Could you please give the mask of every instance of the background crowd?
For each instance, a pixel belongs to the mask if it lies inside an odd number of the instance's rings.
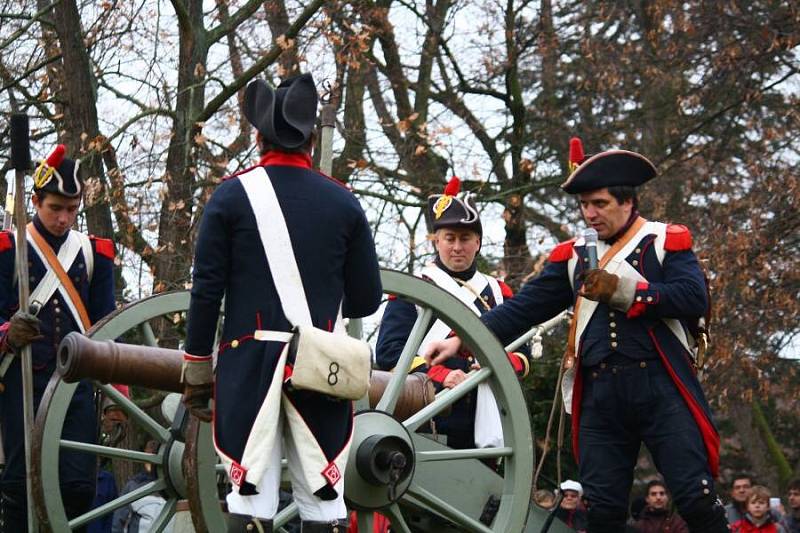
[[[728,522],[733,533],[800,533],[800,479],[791,480],[783,493],[772,492],[767,487],[758,484],[752,475],[740,472],[731,478],[725,509]],[[688,533],[689,529],[675,509],[663,480],[653,479],[647,483],[643,494],[631,499],[629,520],[626,533]],[[565,480],[555,492],[543,489],[533,492],[533,504],[551,511],[559,519],[579,533],[587,531],[586,503],[583,498],[583,490],[579,481]]]

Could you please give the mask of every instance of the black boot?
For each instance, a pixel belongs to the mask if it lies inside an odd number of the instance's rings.
[[[707,496],[690,505],[687,509],[679,511],[681,516],[687,524],[691,533],[729,533],[730,530],[727,522],[725,510],[717,498]]]
[[[588,511],[588,533],[617,533],[624,532],[627,518],[627,512],[623,511],[616,512],[599,510],[597,508],[590,507]]]
[[[346,517],[341,519],[335,520],[329,522],[323,521],[301,521],[301,533],[345,533],[347,529],[347,521]]]
[[[246,515],[230,513],[227,520],[228,526],[228,533],[273,533],[273,521],[269,519],[263,519]]]

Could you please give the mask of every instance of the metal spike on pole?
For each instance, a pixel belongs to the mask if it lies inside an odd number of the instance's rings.
[[[28,252],[26,231],[27,217],[25,202],[25,174],[31,166],[28,116],[14,113],[11,118],[11,135],[12,165],[15,169],[15,188],[14,215],[16,226],[16,261],[19,296],[19,309],[27,311],[29,302]],[[33,505],[31,477],[31,444],[34,416],[33,379],[31,345],[26,345],[20,352],[23,395],[23,414],[26,480],[27,512],[28,532],[38,531]]]
[[[335,88],[330,82],[326,80],[322,84],[324,92],[320,99],[323,104],[320,115],[320,128],[321,132],[320,147],[320,171],[328,176],[332,176],[333,150],[333,135],[335,130],[336,114],[336,108],[332,101]],[[348,333],[351,337],[358,338],[362,338],[362,323],[361,319],[349,319],[347,326]]]

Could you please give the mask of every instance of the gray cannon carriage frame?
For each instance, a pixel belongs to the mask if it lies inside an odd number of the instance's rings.
[[[454,388],[441,391],[425,408],[401,420],[392,416],[404,383],[405,372],[395,372],[375,408],[358,403],[353,441],[345,477],[347,505],[357,512],[359,531],[371,532],[376,511],[390,518],[393,531],[539,532],[548,515],[530,502],[535,453],[530,418],[522,390],[499,342],[469,309],[451,295],[428,282],[400,272],[384,270],[380,274],[385,292],[415,303],[420,312],[396,367],[408,369],[433,318],[441,318],[460,336],[475,355],[481,368],[470,373],[465,381]],[[67,532],[146,496],[158,493],[167,500],[151,529],[160,533],[175,515],[180,500],[188,500],[195,531],[225,532],[225,518],[217,484],[222,473],[213,446],[210,426],[186,415],[180,407],[171,426],[167,428],[107,383],[95,382],[95,386],[119,405],[131,420],[159,442],[159,449],[153,453],[62,440],[61,436],[66,410],[78,384],[65,382],[57,372],[50,382],[36,418],[33,449],[34,504],[44,531]],[[78,450],[106,458],[153,464],[155,477],[152,481],[81,516],[67,520],[59,488],[58,455],[62,449]],[[488,383],[496,398],[501,416],[505,445],[500,448],[453,450],[416,431],[482,383]],[[189,292],[178,291],[152,296],[119,309],[94,326],[86,335],[94,340],[112,340],[137,330],[147,346],[158,346],[149,321],[188,310]],[[403,453],[406,464],[390,490],[383,471],[370,471],[377,453],[388,450]],[[297,507],[292,503],[275,517],[276,531],[297,515]],[[479,520],[491,495],[499,502],[490,526]],[[493,471],[480,460],[503,458],[502,475]],[[568,530],[556,520],[549,530],[555,533]],[[514,344],[520,345],[533,335],[533,330]]]

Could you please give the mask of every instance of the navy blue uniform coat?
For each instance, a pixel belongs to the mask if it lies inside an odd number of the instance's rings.
[[[6,459],[6,467],[2,476],[2,490],[21,491],[24,495],[25,469],[23,435],[21,367],[19,358],[15,358],[4,379],[5,390],[0,396],[0,419],[3,429],[3,443]],[[115,309],[113,265],[114,251],[110,240],[90,237],[94,254],[93,276],[89,281],[82,249],[67,272],[81,297],[93,324]],[[34,402],[37,410],[45,389],[55,369],[57,348],[64,336],[71,332],[81,330],[57,290],[38,313],[43,338],[32,343]],[[94,406],[92,385],[87,381],[82,381],[77,389],[67,413],[62,438],[85,442],[96,442],[96,412]],[[18,308],[18,290],[15,281],[15,260],[14,237],[10,232],[1,232],[0,237],[0,325],[5,324]],[[62,451],[60,458],[60,480],[62,484],[93,492],[95,483],[95,458],[89,454]],[[45,265],[30,245],[28,245],[30,286],[31,293],[46,273]],[[36,218],[32,221],[56,254],[67,237],[53,237]]]
[[[206,205],[197,240],[185,351],[194,356],[205,356],[212,353],[222,301],[224,296],[224,325],[219,343],[215,379],[214,437],[217,449],[238,464],[241,460],[250,430],[267,392],[283,345],[278,342],[255,341],[253,335],[255,330],[291,331],[292,327],[284,315],[258,232],[254,215],[243,187],[234,175],[218,187]],[[270,151],[259,163],[267,169],[286,221],[314,326],[329,330],[333,328],[341,302],[344,317],[362,317],[373,313],[379,305],[382,296],[378,264],[371,232],[363,210],[354,195],[340,183],[311,169],[309,157]],[[314,393],[296,391],[288,393],[304,417],[327,458],[332,461],[346,443],[352,427],[352,403]]]

